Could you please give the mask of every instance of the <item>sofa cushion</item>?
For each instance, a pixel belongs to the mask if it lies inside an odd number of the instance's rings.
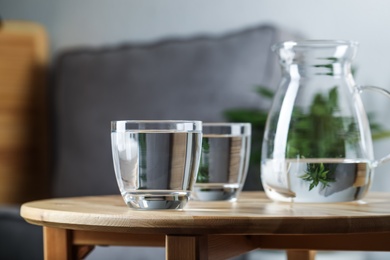
[[[172,39],[149,44],[124,44],[120,46],[82,48],[64,51],[56,60],[54,68],[54,83],[51,90],[51,98],[53,107],[54,139],[54,196],[74,196],[119,193],[114,174],[111,152],[110,135],[110,121],[128,119],[195,119],[205,121],[224,121],[223,113],[226,109],[237,107],[256,108],[270,104],[263,104],[259,96],[252,89],[259,84],[275,87],[280,77],[276,56],[270,52],[270,45],[290,36],[273,26],[266,25],[227,34],[222,36],[196,37],[185,39]],[[247,180],[255,189],[260,186],[260,179],[257,172],[250,175]]]

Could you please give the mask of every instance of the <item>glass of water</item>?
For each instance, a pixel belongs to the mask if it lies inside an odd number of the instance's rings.
[[[209,201],[222,200],[235,201],[243,187],[247,175],[250,153],[251,123],[203,123],[203,131],[202,150],[197,180],[193,189],[192,198],[196,200]]]
[[[153,121],[146,120],[142,121],[125,120],[127,121],[111,121],[111,134],[113,161],[117,182],[122,196],[125,202],[130,208],[139,209],[182,209],[188,201],[198,170],[201,149],[202,133],[202,121],[169,121],[165,120]]]

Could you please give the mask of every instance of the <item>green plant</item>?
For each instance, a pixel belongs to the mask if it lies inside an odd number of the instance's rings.
[[[197,178],[197,182],[200,183],[208,183],[209,181],[209,148],[210,150],[209,143],[209,138],[203,137],[202,142],[202,148],[200,162]]]
[[[305,175],[301,176],[300,178],[305,181],[310,182],[309,191],[320,184],[321,183],[324,187],[328,187],[330,182],[334,182],[335,180],[333,176],[333,172],[332,172],[328,169],[326,169],[323,163],[317,164],[319,163],[309,163],[305,172]]]
[[[308,111],[303,111],[301,107],[294,107],[287,143],[287,158],[294,158],[304,156],[308,158],[341,158],[345,157],[345,142],[352,143],[359,139],[357,128],[352,117],[339,116],[338,113],[340,111],[339,106],[338,88],[335,85],[327,94],[317,93],[314,97]]]
[[[336,86],[330,89],[328,93],[317,93],[312,100],[309,110],[305,112],[299,107],[294,108],[288,137],[286,154],[288,158],[306,157],[307,158],[346,158],[346,143],[353,146],[359,139],[359,132],[353,118],[339,115],[339,103],[338,87]],[[304,175],[299,178],[310,183],[309,190],[310,190],[322,183],[324,188],[328,186],[330,182],[334,182],[334,170],[331,164],[308,163],[307,168]],[[382,127],[371,119],[370,128],[378,134],[380,130],[382,136],[386,136],[386,132],[382,130]]]
[[[246,122],[251,123],[252,127],[251,149],[250,162],[252,166],[260,166],[261,150],[262,143],[268,112],[269,111],[255,108],[251,109],[238,108],[224,111],[224,116],[228,122]],[[263,86],[256,86],[253,90],[262,98],[271,101],[274,95],[274,92]]]
[[[286,156],[290,158],[296,158],[297,155],[303,155],[313,158],[326,158],[345,157],[345,141],[352,143],[358,138],[355,124],[353,122],[352,118],[337,116],[338,109],[338,98],[337,87],[334,87],[326,94],[319,93],[313,97],[309,112],[305,112],[298,107],[294,108],[293,115],[294,120],[291,123],[290,127],[295,128],[294,131],[289,131]],[[261,149],[268,111],[259,109],[232,109],[224,112],[224,115],[227,120],[233,122],[248,122],[252,124],[251,156],[250,163],[253,166],[259,166],[261,155]],[[321,183],[326,187],[329,183],[334,181],[333,171],[328,164],[308,164],[305,174],[301,178],[306,181],[310,182],[309,191]],[[373,140],[390,137],[390,131],[385,131],[379,123],[375,122],[373,113],[368,114]],[[254,88],[261,98],[271,100],[275,94],[264,86],[259,86]]]
[[[146,189],[148,185],[147,184],[147,164],[146,160],[147,156],[146,157],[147,149],[147,143],[146,145],[147,134],[143,133],[139,133],[138,137],[139,139],[138,140],[140,149],[139,150],[140,155],[139,156],[140,160],[139,161],[139,189]]]

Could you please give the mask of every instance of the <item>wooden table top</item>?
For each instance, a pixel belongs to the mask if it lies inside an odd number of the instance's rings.
[[[51,199],[29,202],[22,205],[21,214],[28,222],[43,226],[81,230],[154,234],[294,234],[342,234],[365,233],[390,232],[390,193],[369,193],[363,202],[314,204],[280,203],[272,202],[261,192],[243,192],[237,202],[206,202],[190,201],[184,210],[134,210],[127,207],[119,195]]]

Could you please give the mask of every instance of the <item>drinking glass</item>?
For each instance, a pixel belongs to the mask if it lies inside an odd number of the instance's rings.
[[[251,123],[203,123],[203,129],[202,150],[197,180],[193,189],[192,198],[196,200],[208,201],[221,200],[235,201],[241,191],[247,175],[249,160],[251,132]]]
[[[130,208],[139,209],[181,209],[186,205],[196,178],[199,164],[202,136],[202,121],[169,121],[165,120],[139,121],[126,120],[124,121],[111,121],[111,128],[112,152],[116,177],[120,192],[125,202]]]

